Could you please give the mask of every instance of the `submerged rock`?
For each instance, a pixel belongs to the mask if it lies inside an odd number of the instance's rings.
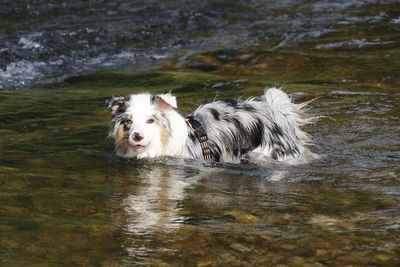
[[[309,219],[308,223],[314,226],[321,227],[328,227],[337,225],[340,221],[337,219],[324,215],[314,215]]]
[[[194,60],[193,61],[189,61],[183,64],[188,68],[195,69],[203,71],[214,71],[218,69],[218,66],[210,64],[205,62]]]
[[[229,211],[224,213],[224,215],[226,215],[234,217],[236,221],[241,222],[252,224],[254,224],[258,222],[258,218],[256,216],[242,212],[238,211]]]
[[[249,252],[253,249],[249,247],[239,243],[235,243],[230,246],[230,247],[237,251],[242,252]]]

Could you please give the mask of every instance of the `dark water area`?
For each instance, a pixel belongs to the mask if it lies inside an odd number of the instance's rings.
[[[149,1],[3,1],[0,10],[0,174],[0,266],[330,266],[400,266],[400,1],[394,1]],[[140,161],[121,159],[114,155],[112,140],[107,139],[110,114],[104,111],[104,100],[111,95],[123,95],[148,91],[154,93],[170,91],[177,96],[180,113],[187,114],[199,105],[217,99],[260,96],[267,85],[282,86],[296,102],[311,101],[309,113],[322,119],[304,128],[313,138],[311,150],[320,155],[320,159],[295,165],[275,162],[235,164],[213,164],[185,159],[165,158]]]
[[[363,0],[359,1],[266,1],[258,0],[226,1],[222,0],[194,1],[134,1],[118,0],[114,1],[96,0],[88,1],[2,0],[0,12],[0,89],[19,89],[103,70],[129,70],[146,69],[158,64],[160,60],[174,58],[183,61],[191,54],[225,48],[238,49],[259,47],[263,50],[280,50],[284,49],[308,52],[315,50],[319,52],[337,48],[348,50],[372,47],[398,46],[400,22],[400,10],[398,1]]]

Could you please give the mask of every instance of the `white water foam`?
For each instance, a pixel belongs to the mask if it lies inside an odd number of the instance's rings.
[[[395,41],[383,41],[379,39],[375,39],[371,41],[366,40],[368,39],[362,38],[364,39],[355,39],[336,42],[325,44],[321,44],[316,46],[316,49],[327,49],[334,48],[353,47],[362,48],[362,47],[379,45],[383,45],[395,43]]]

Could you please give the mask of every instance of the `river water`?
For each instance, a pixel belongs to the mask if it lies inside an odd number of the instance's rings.
[[[357,1],[172,1],[52,1],[46,0],[12,1],[4,0],[0,9],[0,195],[0,266],[381,266],[400,266],[400,45],[400,2],[371,0]],[[315,99],[310,105],[309,113],[322,119],[305,129],[313,138],[312,150],[320,155],[320,159],[297,165],[268,162],[261,164],[214,164],[183,159],[127,160],[114,157],[112,141],[107,139],[109,116],[103,109],[105,97],[145,91],[157,93],[169,90],[178,97],[179,110],[184,114],[213,99],[259,96],[266,85],[280,85],[298,102]]]
[[[94,0],[89,1],[3,0],[0,12],[0,85],[2,89],[18,89],[102,70],[115,69],[119,70],[147,68],[162,59],[174,57],[183,58],[193,53],[223,48],[243,48],[260,46],[264,49],[286,49],[305,44],[314,43],[314,48],[319,49],[373,47],[388,45],[397,45],[400,20],[398,12],[398,1],[363,0],[357,1],[342,0],[338,1],[266,1],[260,0],[226,1],[189,1],[183,0],[163,2],[153,0],[139,1],[118,0],[114,1]],[[320,37],[339,32],[346,35],[332,42],[315,42]],[[381,37],[369,36],[370,29],[380,33]]]

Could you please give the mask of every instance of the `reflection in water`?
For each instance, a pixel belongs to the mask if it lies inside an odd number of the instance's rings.
[[[257,206],[255,200],[273,193],[283,194],[292,190],[284,183],[275,185],[270,181],[284,179],[287,172],[284,166],[275,165],[273,170],[252,165],[241,166],[236,164],[205,166],[198,162],[193,161],[187,162],[181,161],[177,164],[176,159],[166,159],[167,165],[155,160],[144,163],[139,162],[121,170],[115,176],[118,187],[115,196],[116,203],[113,217],[117,227],[121,229],[121,242],[126,254],[123,261],[128,265],[134,263],[143,262],[158,255],[175,254],[180,251],[170,247],[169,242],[187,238],[185,232],[192,228],[193,223],[202,225],[203,216],[208,222],[209,216],[237,217],[241,220],[248,217],[246,210],[251,202]],[[218,226],[222,219],[218,219],[208,227],[230,232],[230,229],[223,229]],[[253,232],[255,229],[250,225],[249,231]],[[243,229],[248,229],[245,225]]]
[[[156,231],[167,231],[175,229],[180,225],[184,218],[177,213],[180,211],[179,204],[184,198],[185,194],[184,189],[188,186],[188,182],[176,178],[183,176],[164,169],[157,168],[146,172],[142,173],[140,178],[140,184],[135,188],[135,192],[129,192],[123,201],[123,206],[127,216],[125,230],[131,233],[138,234],[147,234]]]
[[[181,225],[185,220],[185,216],[181,215],[182,207],[186,194],[186,189],[191,186],[197,183],[197,172],[184,166],[174,169],[163,164],[160,166],[159,162],[153,161],[148,164],[144,163],[135,163],[122,171],[116,175],[119,186],[114,199],[117,202],[114,217],[115,222],[122,231],[122,246],[127,253],[126,264],[128,265],[134,262],[140,262],[152,255],[157,249],[153,243],[155,238],[168,234],[173,234]],[[160,243],[163,238],[159,238]]]

